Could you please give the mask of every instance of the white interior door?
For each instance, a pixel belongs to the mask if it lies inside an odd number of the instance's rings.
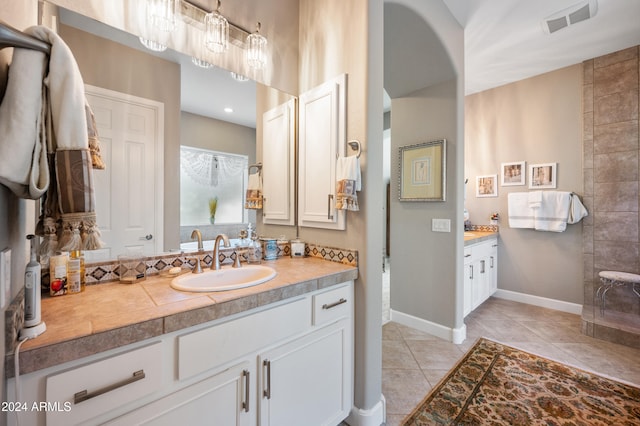
[[[129,250],[138,250],[149,256],[163,250],[163,187],[164,105],[158,102],[87,85],[86,90],[87,99],[95,115],[103,159],[106,165],[106,170],[94,170],[97,219],[102,238],[106,245],[103,249],[86,253],[87,260],[92,261],[111,259]]]

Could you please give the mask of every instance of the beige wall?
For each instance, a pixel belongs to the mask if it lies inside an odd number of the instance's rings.
[[[10,247],[12,251],[11,274],[11,298],[13,299],[24,286],[24,269],[28,260],[28,250],[26,242],[26,235],[33,232],[35,219],[35,202],[16,198],[9,190],[0,184],[0,251]],[[17,2],[13,0],[0,0],[0,20],[16,28],[21,30],[37,23],[37,0],[26,0]],[[6,86],[7,68],[11,58],[12,49],[1,49],[0,54],[0,97],[4,96],[4,90]],[[5,313],[3,309],[0,313],[0,326],[2,333],[0,340],[0,353],[4,358],[5,352]],[[0,376],[2,381],[0,387],[0,401],[6,401],[6,385],[4,369],[3,367]],[[2,411],[0,415],[0,424],[6,424],[6,412]]]
[[[361,159],[363,190],[358,194],[360,208],[359,212],[347,212],[346,231],[330,231],[311,228],[299,227],[299,235],[302,240],[336,247],[356,249],[359,254],[359,277],[356,281],[355,292],[355,357],[355,406],[360,409],[369,410],[381,401],[381,296],[382,277],[380,268],[382,251],[382,203],[384,192],[382,182],[382,80],[375,79],[377,89],[372,95],[368,79],[368,62],[372,56],[369,43],[369,17],[374,16],[381,24],[381,2],[364,0],[331,0],[320,2],[316,0],[301,0],[299,20],[299,93],[303,92],[343,73],[348,73],[347,90],[347,139],[361,140],[363,153]],[[368,104],[369,96],[377,96],[380,100],[379,105]],[[379,122],[375,126],[380,130],[372,134],[370,124]],[[381,44],[376,44],[376,52],[381,52]]]
[[[180,65],[142,52],[65,25],[60,25],[59,34],[68,45],[74,54],[85,83],[99,87],[161,102],[164,104],[164,182],[166,194],[179,194],[179,157],[180,135]],[[180,240],[179,227],[179,205],[175,203],[164,203],[164,241],[165,249],[179,247]]]
[[[244,155],[248,156],[249,164],[253,164],[256,160],[256,129],[182,111],[181,114],[180,144],[198,148]]]
[[[447,182],[445,202],[399,202],[398,185],[391,185],[391,251],[392,255],[391,280],[391,307],[394,312],[400,312],[451,328],[456,328],[456,240],[454,236],[456,227],[463,226],[454,219],[450,221],[453,233],[440,233],[431,231],[431,219],[436,218],[456,218],[457,205],[455,197],[457,182],[453,174],[456,169],[456,153],[460,148],[457,142],[457,98],[456,79],[420,90],[406,97],[392,100],[391,127],[391,150],[392,154],[391,175],[395,180],[399,174],[398,152],[400,147],[445,138],[447,142]]]
[[[567,230],[561,233],[543,232],[527,229],[513,229],[509,227],[507,197],[510,192],[529,191],[528,186],[498,186],[498,198],[477,198],[475,177],[479,175],[498,174],[499,180],[501,162],[526,161],[527,165],[538,163],[558,162],[557,175],[558,190],[576,192],[580,197],[584,195],[582,179],[582,121],[581,112],[582,76],[580,64],[468,96],[465,101],[465,174],[469,181],[466,192],[466,205],[473,224],[488,224],[491,212],[500,212],[500,229],[498,283],[499,289],[579,304],[583,303],[582,222],[567,226]]]

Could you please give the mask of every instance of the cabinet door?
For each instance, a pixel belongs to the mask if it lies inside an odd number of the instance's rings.
[[[338,155],[344,155],[346,142],[346,75],[342,75],[300,95],[299,120],[299,180],[298,203],[298,221],[300,226],[345,230],[345,210],[335,210],[336,182],[336,163]]]
[[[115,419],[107,424],[111,426],[119,425],[128,426],[133,424],[140,425],[169,426],[180,425],[208,425],[247,426],[255,423],[255,374],[251,374],[250,363],[246,361],[144,406]]]
[[[463,281],[464,285],[463,292],[463,315],[466,316],[471,312],[472,308],[473,275],[473,266],[471,260],[471,251],[465,250],[464,269],[464,277]]]
[[[352,403],[352,354],[350,322],[343,320],[321,329],[294,341],[264,353],[258,358],[262,371],[260,375],[260,426],[336,425],[348,416]]]
[[[498,260],[498,245],[497,241],[491,243],[491,249],[489,257],[489,273],[490,271],[489,280],[489,296],[493,295],[497,290]]]
[[[263,203],[263,223],[267,224],[290,225],[295,225],[295,200],[295,98],[285,103],[263,114],[263,149],[262,153]]]

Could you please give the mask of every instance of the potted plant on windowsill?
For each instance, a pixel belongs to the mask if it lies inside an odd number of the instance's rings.
[[[218,196],[213,196],[215,197],[209,199],[210,224],[214,224],[215,222],[215,216],[217,208],[218,200]]]

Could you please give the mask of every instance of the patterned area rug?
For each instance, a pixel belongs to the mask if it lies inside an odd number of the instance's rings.
[[[629,385],[534,355],[481,337],[462,359],[403,421],[403,426],[432,425],[640,425],[640,388]]]

